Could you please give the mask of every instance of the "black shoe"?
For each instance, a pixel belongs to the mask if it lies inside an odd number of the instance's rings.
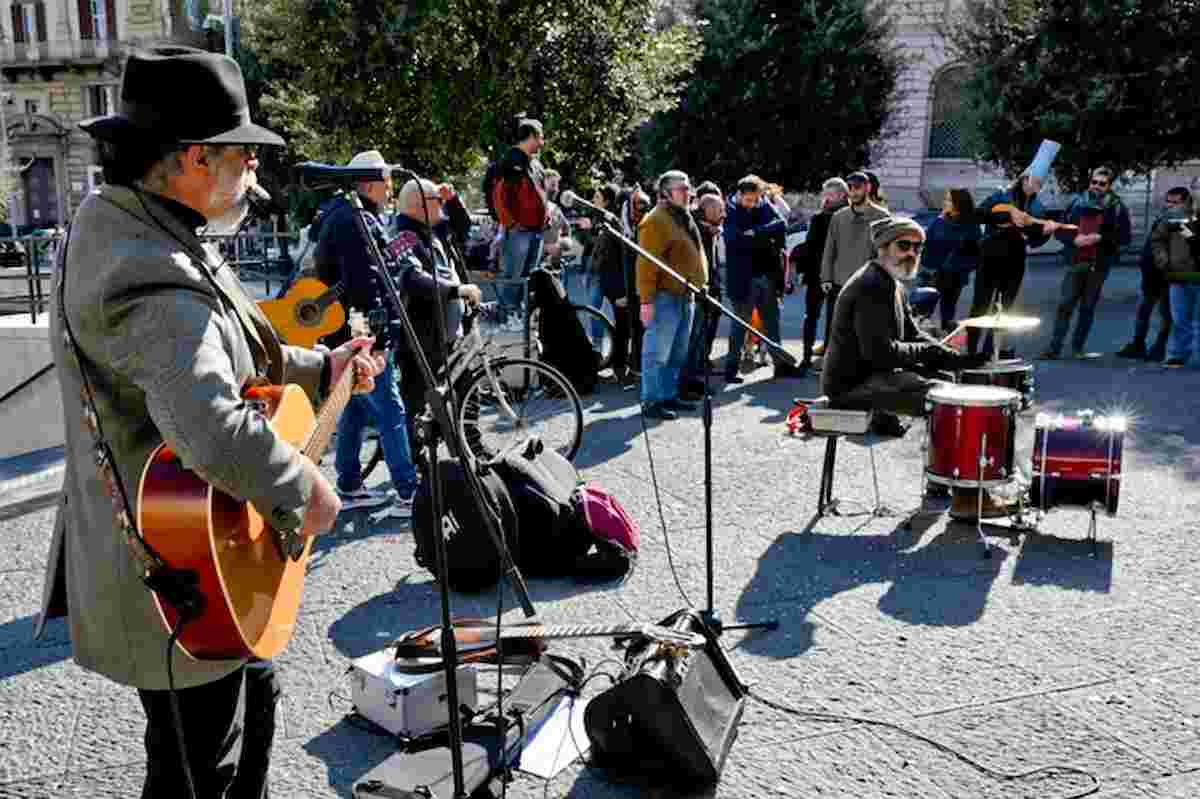
[[[804,378],[807,374],[807,370],[800,367],[784,363],[780,363],[775,366],[774,373],[774,379],[791,378]]]
[[[1135,340],[1129,343],[1115,353],[1116,357],[1134,359],[1145,359],[1148,357],[1144,342]]]
[[[704,397],[704,393],[702,390],[696,391],[689,390],[680,393],[678,399],[686,403],[698,403],[702,401]]]
[[[895,414],[886,412],[875,412],[871,426],[871,431],[879,435],[895,437],[902,437],[907,433],[909,426],[901,421],[900,417]]]
[[[1144,356],[1145,360],[1153,362],[1160,363],[1166,359],[1166,345],[1164,341],[1161,345],[1157,343],[1147,350]]]
[[[735,373],[732,374],[728,373],[724,377],[725,383],[730,384],[742,384],[746,381]]]
[[[684,401],[678,397],[661,403],[662,407],[671,411],[694,411],[697,407],[696,403]]]
[[[643,410],[643,416],[650,419],[671,420],[675,420],[679,418],[676,412],[668,408],[662,403],[652,402],[644,405]]]

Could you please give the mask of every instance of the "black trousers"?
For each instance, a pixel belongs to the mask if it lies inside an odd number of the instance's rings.
[[[1159,309],[1160,321],[1158,335],[1154,346],[1165,348],[1173,323],[1169,297],[1169,286],[1160,274],[1149,274],[1143,269],[1142,293],[1136,314],[1134,340],[1145,344],[1148,335],[1152,315],[1155,308]]]
[[[635,313],[640,312],[640,308],[632,309],[627,303],[625,307],[618,307],[617,302],[622,296],[605,293],[605,297],[612,306],[614,327],[613,352],[610,365],[616,377],[623,378],[626,374],[629,364],[630,337],[632,332],[631,317],[631,311]]]
[[[936,277],[935,286],[939,292],[938,301],[940,308],[941,329],[948,331],[952,329],[956,316],[956,309],[963,290],[970,277],[969,273],[961,272],[943,271],[939,270]]]
[[[818,324],[821,316],[822,308],[826,301],[826,294],[822,291],[819,280],[807,283],[805,297],[805,317],[803,327],[803,360],[806,364],[811,360]],[[832,312],[827,313],[826,340],[828,340],[829,326],[828,319],[832,318]]]
[[[199,799],[267,799],[270,753],[276,726],[276,710],[281,691],[275,667],[269,661],[256,661],[217,681],[177,692],[187,755]],[[145,747],[147,755],[147,772],[142,799],[185,796],[185,781],[174,729],[169,692],[165,690],[138,690],[146,716]],[[238,702],[244,688],[245,713],[240,726],[237,718]]]
[[[1006,237],[1002,239],[992,239],[985,243],[980,265],[976,273],[974,294],[969,316],[974,317],[986,315],[992,311],[994,303],[998,300],[1007,312],[1011,307],[1020,290],[1026,269],[1026,249],[1024,239]],[[972,327],[968,332],[968,353],[974,354],[979,350],[980,330]],[[992,337],[989,331],[985,343],[985,350],[990,349]]]

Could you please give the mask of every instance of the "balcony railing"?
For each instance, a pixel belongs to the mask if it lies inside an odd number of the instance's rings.
[[[10,41],[0,42],[0,64],[10,65],[21,64],[35,65],[90,60],[102,61],[120,53],[120,42],[115,40],[89,39],[80,40],[60,40],[20,43]]]

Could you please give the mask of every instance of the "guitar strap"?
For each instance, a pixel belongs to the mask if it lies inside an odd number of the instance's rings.
[[[71,233],[69,228],[56,256],[58,315],[63,331],[64,349],[72,358],[81,377],[82,418],[91,435],[94,461],[111,499],[116,529],[123,538],[130,552],[142,571],[142,581],[147,587],[176,608],[182,619],[192,618],[203,610],[204,598],[198,589],[195,573],[171,568],[141,535],[134,521],[135,517],[125,486],[105,437],[85,361],[86,357],[73,334],[65,307],[65,291],[67,254]]]

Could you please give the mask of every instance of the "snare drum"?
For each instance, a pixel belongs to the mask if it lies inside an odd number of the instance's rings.
[[[1032,406],[1035,387],[1033,365],[1020,359],[1010,359],[991,363],[979,368],[961,370],[959,374],[959,382],[963,384],[988,385],[1006,388],[1018,392],[1021,397],[1021,409],[1026,409]]]
[[[1119,500],[1123,444],[1126,422],[1123,417],[1095,416],[1089,413],[1081,413],[1075,417],[1039,415],[1035,421],[1035,431],[1030,498],[1032,506],[1044,511],[1061,506],[1088,508],[1097,507],[1115,517]]]
[[[1013,390],[989,386],[946,384],[931,389],[926,399],[927,419],[926,478],[933,482],[954,487],[971,488],[995,487],[1007,483],[1011,478],[1013,471],[1016,415],[1020,404],[1020,395]]]

